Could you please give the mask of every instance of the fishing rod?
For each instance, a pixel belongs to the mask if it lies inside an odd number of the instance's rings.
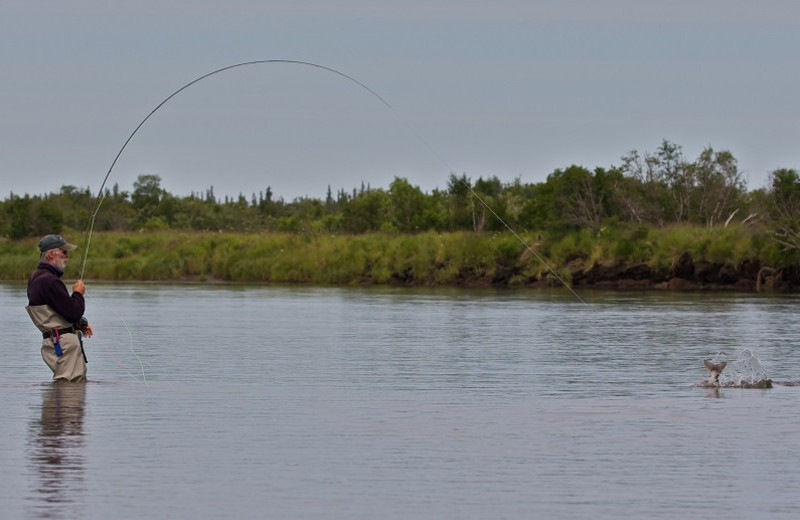
[[[107,194],[105,187],[113,169],[122,154],[135,135],[148,120],[164,105],[177,95],[193,85],[211,76],[236,68],[260,64],[277,63],[299,65],[317,68],[331,72],[353,82],[368,91],[393,112],[394,108],[382,97],[368,86],[349,75],[327,66],[305,61],[282,59],[269,59],[243,62],[223,67],[200,76],[187,83],[172,93],[152,109],[148,115],[140,122],[126,140],[114,158],[101,184],[98,194],[98,202],[91,215],[85,236],[83,261],[80,273],[80,280],[84,276],[90,243],[97,215]]]
[[[105,187],[113,169],[122,154],[135,135],[148,120],[164,105],[183,91],[195,84],[211,76],[237,68],[256,65],[271,64],[284,64],[310,67],[333,73],[354,83],[367,91],[375,97],[393,113],[397,115],[396,111],[389,102],[364,83],[345,73],[328,66],[306,61],[286,59],[266,59],[242,62],[220,68],[202,75],[192,80],[173,92],[151,110],[149,114],[140,122],[126,140],[114,158],[101,184],[98,194],[98,202],[91,215],[85,235],[82,265],[79,278],[83,279],[87,262],[89,249],[97,215],[107,194]],[[460,181],[468,190],[508,231],[565,287],[582,303],[586,303],[580,297],[536,251],[531,247],[484,201],[462,177]],[[443,164],[448,165],[432,147],[411,128],[409,129]]]

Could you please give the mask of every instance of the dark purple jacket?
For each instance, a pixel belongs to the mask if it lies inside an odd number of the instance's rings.
[[[46,262],[40,262],[38,268],[30,276],[27,289],[30,306],[48,305],[58,314],[71,323],[79,322],[85,310],[85,301],[82,294],[75,292],[70,296],[65,285],[60,279],[63,273],[60,269]]]

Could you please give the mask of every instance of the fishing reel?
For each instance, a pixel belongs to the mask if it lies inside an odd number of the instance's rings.
[[[79,330],[83,331],[87,328],[89,324],[88,320],[84,317],[82,317],[76,322],[76,326]]]

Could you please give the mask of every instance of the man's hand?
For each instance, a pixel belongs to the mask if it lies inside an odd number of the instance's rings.
[[[83,336],[87,338],[91,338],[93,334],[93,330],[91,326],[87,323],[86,325],[81,327],[80,330]]]
[[[76,324],[77,328],[81,331],[82,335],[88,338],[93,335],[93,330],[88,321],[85,317],[81,317],[81,318]]]
[[[77,280],[74,284],[72,288],[73,292],[77,292],[81,294],[82,295],[84,295],[85,291],[85,286],[83,281],[81,280]]]

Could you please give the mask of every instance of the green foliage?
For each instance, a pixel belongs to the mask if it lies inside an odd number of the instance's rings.
[[[423,212],[425,204],[425,199],[424,195],[420,189],[411,185],[407,180],[399,178],[395,178],[390,187],[389,192],[389,201],[390,223],[392,228],[398,231],[406,233],[419,231],[423,223]]]
[[[133,281],[223,281],[241,283],[286,283],[350,285],[371,284],[428,285],[445,284],[484,284],[497,283],[516,285],[552,278],[551,268],[564,280],[569,280],[574,269],[587,270],[596,264],[605,265],[646,262],[656,269],[670,269],[682,254],[690,252],[695,261],[735,265],[747,260],[779,268],[787,265],[787,253],[776,246],[767,231],[739,225],[713,230],[698,226],[677,225],[662,229],[648,227],[604,228],[599,232],[577,230],[564,233],[524,234],[519,237],[507,232],[491,234],[460,231],[448,233],[431,231],[417,234],[371,233],[356,235],[333,234],[180,232],[168,231],[138,232],[99,232],[94,234],[85,274],[86,279]],[[0,240],[0,280],[24,280],[38,261],[36,239]],[[67,277],[76,276],[81,262],[80,249],[67,267]],[[67,230],[72,237],[80,233]]]
[[[324,201],[302,197],[288,203],[274,196],[270,188],[250,197],[215,199],[213,186],[203,195],[175,196],[162,189],[159,175],[139,175],[130,194],[115,186],[101,199],[73,186],[63,186],[59,193],[43,196],[13,196],[0,204],[0,234],[13,238],[32,237],[66,228],[83,229],[89,225],[90,217],[96,210],[95,231],[149,231],[170,230],[309,233],[322,232],[356,234],[382,232],[421,233],[428,231],[469,231],[542,230],[559,234],[588,228],[593,234],[608,226],[645,225],[665,226],[672,222],[702,223],[710,226],[725,225],[737,212],[742,217],[764,208],[780,208],[772,216],[800,224],[796,171],[777,169],[771,193],[746,198],[736,161],[730,152],[706,149],[694,163],[683,158],[679,147],[665,140],[655,154],[640,157],[636,151],[624,158],[622,167],[588,169],[575,165],[553,171],[543,183],[525,184],[518,179],[507,185],[494,176],[473,181],[465,174],[450,174],[446,189],[425,193],[402,177],[395,178],[388,189],[363,187],[350,193],[340,190],[335,198],[330,186]],[[630,249],[625,255],[640,255]]]
[[[671,226],[673,227],[663,229],[653,241],[654,255],[650,263],[655,268],[668,269],[674,264],[683,253],[689,252],[694,256],[698,251],[694,249],[697,239],[697,233],[701,230],[695,226]]]
[[[747,228],[741,228],[738,226],[730,226],[726,228],[710,230],[704,227],[704,231],[708,234],[708,239],[706,245],[705,259],[709,262],[719,264],[729,263],[733,265],[737,265],[746,259],[757,258],[757,253],[753,247],[752,240]]]
[[[648,262],[652,259],[653,253],[653,245],[649,238],[648,233],[649,228],[642,226],[638,226],[631,228],[617,231],[616,239],[610,249],[611,256],[621,262],[639,263],[640,262]]]
[[[38,250],[35,241],[30,239],[14,240],[15,241],[0,238],[0,279],[5,280],[26,280],[31,271],[38,261]]]
[[[7,237],[14,239],[18,239],[34,235],[34,230],[31,221],[31,211],[32,203],[30,197],[26,196],[23,198],[12,198],[6,205],[6,213],[8,221]]]
[[[205,193],[179,197],[164,191],[159,175],[140,175],[129,193],[115,185],[100,198],[85,189],[67,185],[54,194],[11,196],[0,204],[0,237],[14,241],[34,240],[45,234],[86,230],[95,211],[94,232],[104,234],[112,249],[95,241],[87,266],[101,279],[210,279],[265,282],[288,281],[303,283],[458,283],[468,280],[491,278],[529,281],[546,275],[543,260],[566,273],[581,262],[584,266],[612,262],[646,262],[657,268],[668,268],[685,252],[714,263],[756,260],[773,266],[800,264],[800,177],[794,169],[774,170],[769,187],[747,193],[733,154],[706,147],[694,162],[684,157],[681,147],[665,139],[654,153],[629,152],[619,167],[589,169],[576,165],[553,171],[544,182],[524,183],[519,179],[507,184],[494,176],[473,181],[465,174],[450,173],[446,188],[428,193],[397,176],[386,190],[362,185],[359,190],[333,192],[330,188],[324,201],[302,197],[287,203],[270,190],[218,201],[211,186]],[[533,253],[507,234],[509,228],[528,237],[537,246]],[[3,269],[16,276],[20,269],[15,260],[4,260]]]

